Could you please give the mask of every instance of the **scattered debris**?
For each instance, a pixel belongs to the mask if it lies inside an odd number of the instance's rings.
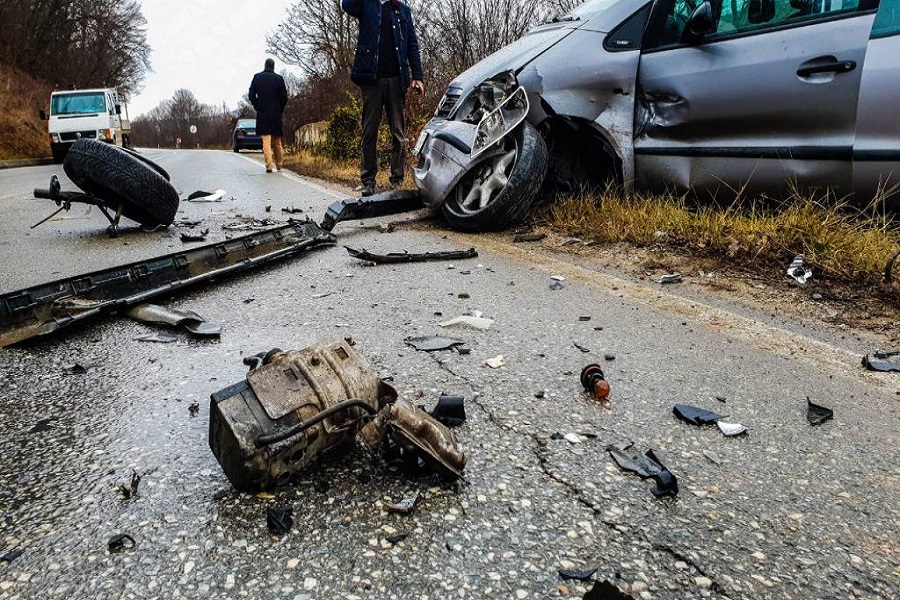
[[[394,264],[420,262],[451,260],[474,258],[478,256],[477,251],[473,248],[466,250],[417,253],[399,252],[401,253],[390,253],[381,255],[368,252],[364,249],[360,250],[356,250],[345,246],[348,253],[351,257],[377,264]]]
[[[584,353],[588,353],[592,350],[576,342],[573,342],[573,346],[579,350]]]
[[[190,232],[181,234],[180,238],[183,243],[198,242],[206,241],[206,236],[210,233],[208,228],[196,234]]]
[[[189,413],[191,417],[195,417],[199,414],[200,406],[198,402],[194,401],[188,406]]]
[[[0,558],[0,563],[11,563],[22,555],[25,552],[21,549],[16,548],[6,551]]]
[[[791,277],[801,284],[805,284],[808,279],[812,276],[812,269],[805,265],[805,258],[803,254],[797,254],[788,267],[786,272],[787,276]]]
[[[833,418],[833,411],[826,407],[812,403],[807,396],[808,411],[807,409],[807,419],[810,425],[818,425],[828,420]]]
[[[30,434],[43,432],[52,429],[51,424],[58,418],[54,417],[48,417],[39,420],[28,432]]]
[[[281,208],[281,211],[290,214],[295,214],[302,213],[305,211],[299,207],[295,207],[291,206],[292,207],[285,207]]]
[[[363,219],[380,217],[422,209],[424,205],[417,190],[393,190],[375,194],[364,198],[350,198],[334,202],[329,206],[321,224],[323,230],[330,232],[338,222],[354,219]]]
[[[650,491],[657,497],[665,495],[675,496],[678,492],[677,479],[659,460],[650,448],[643,456],[636,454],[629,454],[625,452],[632,444],[618,446],[614,445],[607,446],[607,450],[619,467],[635,473],[644,479],[651,478],[656,482],[656,487]]]
[[[462,347],[457,347],[457,351],[459,355],[467,355],[471,354],[471,350],[470,348]]]
[[[559,432],[554,432],[549,436],[551,440],[555,440],[556,441],[565,439],[565,436]]]
[[[579,321],[583,322],[587,322],[591,320],[591,316],[579,316]]]
[[[633,600],[631,596],[623,592],[613,584],[605,580],[595,582],[594,586],[583,595],[583,600]]]
[[[722,464],[720,457],[715,453],[711,451],[707,450],[702,450],[702,454],[712,463],[718,465]]]
[[[564,435],[563,438],[571,444],[580,444],[582,441],[581,437],[577,433],[571,432]]]
[[[542,233],[519,233],[515,234],[512,240],[514,243],[529,242],[534,242],[542,240],[546,238],[546,234]]]
[[[267,529],[271,535],[280,536],[289,533],[293,525],[293,507],[268,507],[266,511],[266,517]]]
[[[405,497],[396,503],[389,503],[385,504],[386,511],[391,513],[406,514],[411,513],[420,496],[419,492],[416,491],[412,494]]]
[[[464,402],[464,396],[458,395],[449,395],[443,394],[439,398],[437,403],[429,414],[446,426],[451,428],[462,425],[466,420],[466,416]]]
[[[553,280],[550,284],[550,289],[554,291],[564,289],[564,285],[561,281],[557,280]]]
[[[493,319],[470,315],[463,315],[438,323],[440,327],[463,326],[481,330],[486,330],[490,328],[495,321]]]
[[[484,362],[485,365],[493,369],[502,368],[505,364],[505,360],[503,355],[499,355],[488,359],[487,358]]]
[[[460,293],[456,296],[460,299],[468,299],[470,298],[470,294],[466,293]]]
[[[721,432],[727,437],[732,437],[741,435],[747,432],[747,428],[743,425],[739,423],[732,423],[719,420],[716,423]]]
[[[683,277],[681,273],[672,273],[670,274],[666,274],[660,277],[657,283],[664,284],[668,284],[683,283]]]
[[[584,389],[593,394],[597,400],[608,402],[608,396],[610,392],[610,387],[600,366],[596,364],[590,364],[582,369],[580,376],[580,380]]]
[[[281,223],[272,219],[259,219],[247,216],[231,221],[222,225],[223,230],[237,231],[268,230]]]
[[[714,424],[725,416],[708,410],[684,404],[676,404],[673,408],[673,414],[679,418],[691,424],[698,425]]]
[[[565,281],[566,278],[564,276],[558,275],[554,275],[550,276],[550,279],[556,281],[561,281],[559,282]]]
[[[558,574],[562,579],[567,580],[588,581],[592,579],[597,570],[596,566],[595,568],[591,569],[576,570],[558,569]]]
[[[199,190],[190,194],[184,201],[199,202],[221,202],[226,192],[224,189],[217,189],[213,192],[210,192]]]
[[[70,365],[63,368],[65,373],[71,375],[83,375],[87,373],[87,367],[81,365],[76,363],[77,364]]]
[[[871,371],[886,372],[900,372],[900,362],[884,360],[894,356],[900,355],[900,352],[893,351],[891,352],[875,352],[870,355],[865,355],[862,360],[862,366]]]
[[[221,333],[221,326],[216,324],[206,322],[205,319],[192,310],[181,310],[169,309],[153,304],[141,304],[130,309],[126,314],[131,318],[144,323],[165,324],[174,327],[181,327],[193,335],[200,337],[218,337]]]
[[[396,534],[390,535],[385,538],[386,541],[391,544],[394,545],[404,540],[408,537],[408,533],[398,533]]]
[[[718,401],[722,403],[726,403],[726,399],[727,400],[725,396],[718,395],[714,398]]]
[[[129,485],[119,484],[118,489],[121,492],[125,499],[128,499],[137,496],[139,484],[141,480],[141,476],[137,472],[133,470]]]
[[[446,350],[464,344],[464,341],[453,338],[433,335],[435,336],[431,336],[411,337],[404,340],[406,344],[411,346],[417,350],[431,352],[431,351]]]
[[[201,220],[193,220],[195,221],[187,220],[181,220],[172,224],[176,227],[181,227],[188,228],[192,229],[202,224],[204,222]]]
[[[112,553],[134,548],[136,545],[134,538],[128,534],[124,533],[113,535],[108,541],[108,550]]]
[[[615,355],[610,353],[606,353],[605,355],[604,353],[604,360],[608,361],[612,361],[616,360],[616,356]]]
[[[174,335],[166,332],[159,332],[155,333],[144,334],[134,337],[133,340],[143,342],[170,343],[176,342],[178,338]]]
[[[546,390],[540,390],[534,393],[534,397],[537,399],[543,399],[546,395]]]

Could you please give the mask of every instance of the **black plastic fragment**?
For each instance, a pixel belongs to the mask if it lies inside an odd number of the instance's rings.
[[[122,550],[134,548],[136,544],[135,539],[128,534],[122,533],[112,536],[108,541],[108,550],[111,552],[117,552]]]
[[[648,450],[645,455],[631,454],[624,452],[632,445],[620,446],[611,445],[606,449],[620,468],[635,473],[643,479],[651,478],[658,484],[650,491],[657,497],[665,495],[677,496],[678,490],[677,479],[661,462],[655,455],[652,450]]]
[[[268,507],[266,513],[267,528],[270,534],[275,535],[283,535],[289,532],[293,524],[293,520],[292,515],[293,511],[293,507]]]
[[[473,248],[466,250],[417,253],[400,252],[396,253],[381,254],[375,254],[364,250],[356,250],[345,246],[349,256],[362,260],[379,264],[392,264],[450,260],[459,260],[463,259],[474,258],[478,256],[477,251]]]
[[[463,424],[466,420],[466,416],[464,402],[464,396],[454,395],[442,395],[435,406],[429,414],[447,427],[455,427]]]
[[[558,432],[555,432],[550,435],[550,439],[553,440],[561,440],[565,437],[562,433]]]
[[[622,592],[618,587],[608,581],[597,581],[591,589],[583,596],[583,600],[633,600],[631,596]]]
[[[201,242],[206,240],[206,236],[210,233],[208,228],[196,234],[188,232],[186,233],[182,233],[180,236],[181,241],[186,243],[191,242]]]
[[[86,367],[76,363],[76,364],[71,365],[64,368],[65,373],[71,375],[82,375],[87,373],[87,369]]]
[[[405,342],[417,350],[424,351],[433,351],[450,349],[455,346],[463,345],[466,342],[454,338],[450,338],[442,336],[424,336],[420,337],[414,337],[406,338]]]
[[[34,433],[38,433],[46,431],[52,429],[52,423],[58,418],[54,417],[49,417],[38,420],[35,424],[28,432],[29,434]]]
[[[400,533],[392,535],[386,537],[385,540],[391,544],[396,544],[402,541],[408,537],[408,533]]]
[[[22,555],[24,551],[20,549],[12,549],[0,556],[0,563],[11,563]]]
[[[898,353],[875,352],[871,355],[865,355],[862,360],[862,366],[871,371],[884,372],[900,372],[900,362],[885,360],[872,360],[875,359],[883,359],[888,357],[888,355],[894,355]]]
[[[833,411],[826,407],[812,403],[807,397],[808,408],[807,415],[807,419],[810,425],[818,425],[828,420],[833,418]]]
[[[673,408],[673,414],[683,420],[694,425],[700,425],[713,424],[725,417],[713,411],[683,404],[676,404]]]
[[[562,569],[558,569],[558,573],[561,578],[567,580],[590,581],[597,570],[596,567],[592,569],[570,570]]]

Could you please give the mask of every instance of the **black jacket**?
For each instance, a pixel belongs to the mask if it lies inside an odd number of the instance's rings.
[[[342,0],[341,6],[343,11],[359,20],[359,32],[351,76],[351,80],[358,85],[370,84],[377,81],[379,41],[381,29],[381,0]],[[391,11],[394,21],[394,39],[400,70],[401,85],[404,90],[411,84],[410,71],[413,79],[424,81],[419,46],[409,6],[401,1],[398,7]]]
[[[273,71],[265,70],[254,75],[249,90],[249,100],[257,112],[257,119],[256,134],[261,135],[268,135],[283,136],[282,112],[287,103],[288,97],[284,78]]]

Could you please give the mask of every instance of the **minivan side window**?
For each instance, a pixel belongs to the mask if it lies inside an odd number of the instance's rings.
[[[872,33],[873,38],[893,36],[900,33],[900,2],[883,1],[875,20]]]
[[[710,0],[716,25],[715,32],[703,37],[704,42],[738,34],[758,32],[785,26],[801,25],[809,21],[825,20],[859,12],[861,0]],[[689,17],[704,0],[668,0],[670,6],[655,47],[678,45],[686,42],[684,34]],[[871,4],[871,0],[862,0],[864,4]]]

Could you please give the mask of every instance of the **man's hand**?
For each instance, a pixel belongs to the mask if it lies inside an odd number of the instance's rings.
[[[410,88],[420,95],[424,95],[425,89],[424,83],[420,80],[412,80]]]

